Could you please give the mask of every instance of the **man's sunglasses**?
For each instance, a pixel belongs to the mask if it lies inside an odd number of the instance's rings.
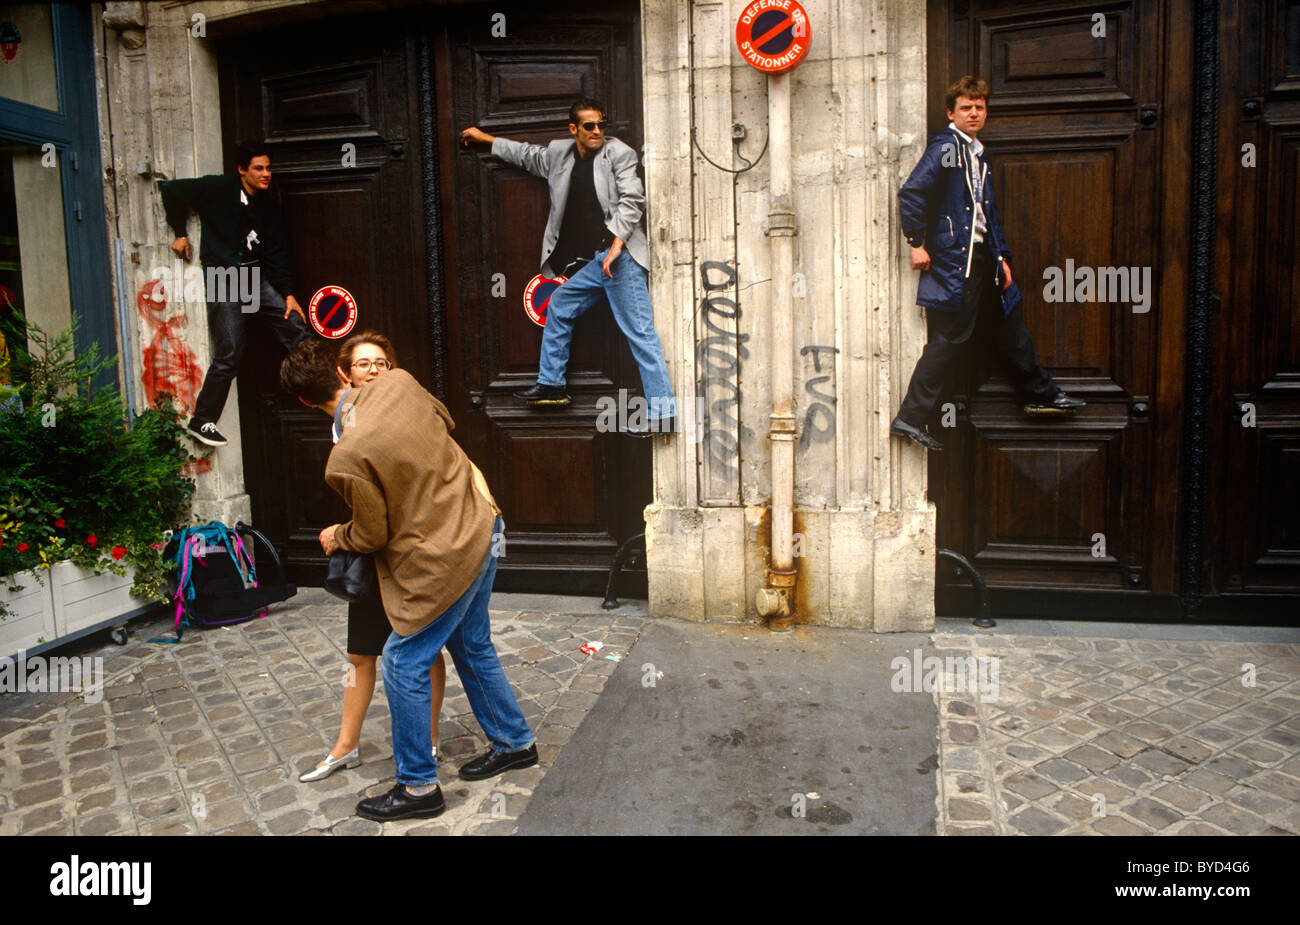
[[[608,123],[602,120],[598,122],[592,121],[583,122],[580,127],[585,131],[590,132],[594,130],[598,127],[603,132],[605,131]]]

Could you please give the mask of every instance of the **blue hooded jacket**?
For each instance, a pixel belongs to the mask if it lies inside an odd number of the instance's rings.
[[[898,194],[902,229],[909,244],[914,247],[924,245],[931,257],[931,269],[922,272],[918,285],[917,304],[932,309],[955,311],[960,309],[965,281],[970,271],[974,198],[968,175],[966,144],[955,130],[948,128],[931,138],[925,152]],[[993,185],[986,154],[980,159],[983,173],[982,203],[987,225],[985,240],[996,257],[995,282],[1001,297],[1004,314],[1009,314],[1023,297],[1015,282],[1003,290],[1003,260],[1010,262],[1010,255],[995,202]]]

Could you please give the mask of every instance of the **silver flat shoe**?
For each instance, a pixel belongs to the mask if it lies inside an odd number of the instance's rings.
[[[331,754],[327,753],[323,764],[299,776],[299,782],[312,782],[324,779],[340,768],[355,768],[362,763],[359,757],[359,747],[340,758],[334,758]]]

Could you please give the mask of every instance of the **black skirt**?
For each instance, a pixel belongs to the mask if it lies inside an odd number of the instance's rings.
[[[381,603],[376,601],[349,602],[348,609],[348,634],[347,653],[353,655],[379,656],[392,632],[392,628]]]

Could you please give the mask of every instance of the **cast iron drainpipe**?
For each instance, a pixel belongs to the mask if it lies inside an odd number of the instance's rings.
[[[794,620],[794,601],[797,573],[793,555],[794,451],[795,432],[793,372],[793,294],[789,284],[793,271],[793,237],[797,231],[791,193],[792,184],[790,114],[790,73],[768,75],[770,178],[770,211],[766,233],[770,241],[772,279],[768,343],[772,359],[772,408],[769,420],[769,437],[771,448],[771,493],[770,554],[767,583],[756,595],[756,608],[761,616],[769,618],[772,631],[789,631]]]

